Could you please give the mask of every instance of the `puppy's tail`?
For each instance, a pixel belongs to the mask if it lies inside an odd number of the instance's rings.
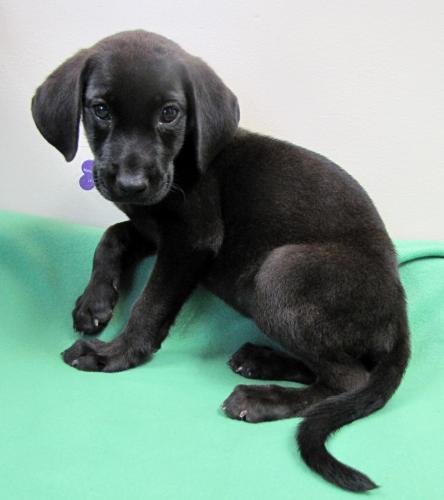
[[[325,442],[330,434],[346,424],[368,415],[384,406],[399,385],[407,365],[410,352],[407,322],[403,320],[398,335],[398,339],[390,352],[385,355],[371,373],[369,380],[366,386],[358,390],[330,397],[307,409],[297,435],[297,440],[301,455],[308,466],[328,481],[344,489],[355,492],[361,492],[376,488],[376,484],[365,475],[335,459],[326,449]]]

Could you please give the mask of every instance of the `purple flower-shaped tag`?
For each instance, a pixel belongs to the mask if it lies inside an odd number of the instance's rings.
[[[93,160],[87,160],[82,163],[81,168],[83,172],[84,173],[79,180],[80,187],[84,190],[90,190],[94,188],[95,186],[92,172],[94,163]]]

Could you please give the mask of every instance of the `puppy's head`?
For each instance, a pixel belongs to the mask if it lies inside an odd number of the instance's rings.
[[[89,49],[80,51],[55,70],[37,90],[32,101],[33,118],[42,135],[70,161],[75,157],[78,143],[79,122],[82,117],[87,138],[95,157],[94,176],[97,188],[105,198],[115,202],[149,205],[157,203],[167,195],[174,181],[186,184],[196,177],[196,173],[203,173],[211,161],[234,136],[239,120],[238,100],[210,68],[203,61],[186,53],[178,45],[163,37],[142,31],[133,31],[118,34],[105,39]]]

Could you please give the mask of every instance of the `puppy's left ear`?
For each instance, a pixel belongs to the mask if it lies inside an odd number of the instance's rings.
[[[192,139],[196,165],[202,174],[214,158],[233,138],[238,126],[240,114],[237,98],[209,66],[200,59],[192,56],[191,61],[187,63],[186,68],[189,82],[188,87],[188,124],[191,129],[189,132]]]
[[[90,50],[81,50],[56,69],[37,90],[32,100],[32,115],[37,127],[46,140],[63,154],[67,162],[73,160],[77,151],[78,141],[79,122],[81,113],[83,86],[83,76]]]

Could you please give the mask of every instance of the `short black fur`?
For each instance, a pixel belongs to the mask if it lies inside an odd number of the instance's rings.
[[[76,304],[73,315],[75,329],[86,334],[99,333],[108,323],[118,296],[124,262],[157,252],[156,264],[147,285],[134,306],[128,324],[113,341],[80,340],[62,354],[65,362],[81,370],[113,372],[140,365],[159,349],[180,308],[199,282],[252,320],[287,352],[278,353],[266,347],[246,345],[230,360],[231,369],[247,378],[284,379],[309,384],[301,389],[266,386],[238,385],[221,407],[229,417],[256,422],[299,416],[305,417],[296,436],[304,462],[330,482],[350,491],[366,491],[376,486],[368,477],[332,458],[324,444],[331,432],[382,407],[399,385],[409,357],[409,337],[403,289],[399,279],[395,251],[377,211],[364,190],[351,176],[326,158],[292,144],[238,129],[239,112],[236,97],[207,65],[164,37],[141,31],[116,34],[70,58],[38,88],[32,102],[32,112],[40,133],[70,161],[76,154],[80,116],[95,158],[94,176],[99,192],[123,211],[130,220],[108,228],[96,250],[90,283]],[[169,124],[162,121],[165,106],[173,106],[178,115]]]

